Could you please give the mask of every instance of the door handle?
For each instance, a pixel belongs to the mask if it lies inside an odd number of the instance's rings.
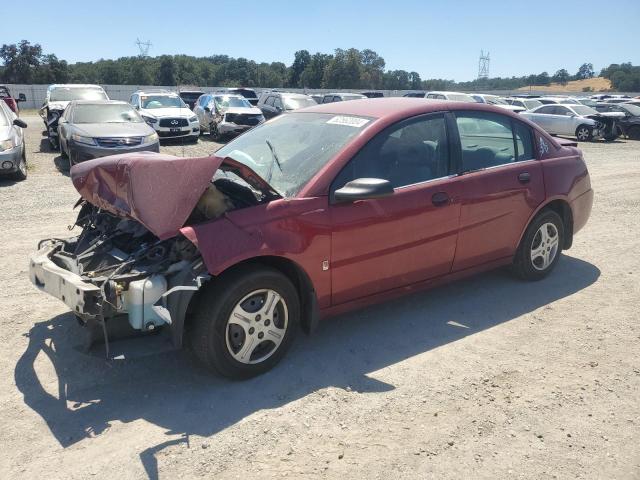
[[[449,195],[445,192],[437,192],[432,195],[431,199],[434,206],[439,207],[448,205],[450,203],[450,199]]]
[[[518,175],[518,181],[523,184],[529,183],[531,179],[530,174],[527,172],[523,172]]]

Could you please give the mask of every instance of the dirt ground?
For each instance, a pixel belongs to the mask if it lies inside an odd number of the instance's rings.
[[[207,374],[185,352],[171,352],[111,363],[78,350],[84,334],[64,305],[31,286],[27,273],[28,256],[42,237],[64,236],[75,215],[71,208],[77,197],[65,170],[66,162],[47,150],[39,118],[27,115],[29,179],[21,184],[0,179],[0,345],[0,479],[276,478],[381,479],[449,478],[608,479],[640,479],[640,141],[582,144],[596,194],[592,217],[551,276],[539,283],[523,283],[501,270],[324,322],[313,336],[300,335],[291,352],[274,371],[247,382],[232,382]],[[162,147],[162,151],[188,155],[212,152],[217,146],[204,138],[196,145]]]
[[[532,90],[537,91],[560,92],[558,93],[571,92],[584,92],[584,88],[590,88],[592,92],[603,92],[610,91],[612,87],[610,80],[603,77],[596,77],[587,79],[569,81],[565,86],[558,83],[554,83],[545,86],[543,85],[522,87],[517,90],[525,91]]]

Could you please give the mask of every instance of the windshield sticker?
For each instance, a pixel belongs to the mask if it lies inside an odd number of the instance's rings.
[[[541,156],[542,156],[546,155],[549,151],[549,147],[547,143],[543,138],[544,137],[539,137],[539,145]]]
[[[367,124],[370,121],[367,119],[357,117],[345,116],[335,116],[326,122],[328,124],[343,125],[352,127],[359,128]]]

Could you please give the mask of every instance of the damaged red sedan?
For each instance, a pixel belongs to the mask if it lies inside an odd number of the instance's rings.
[[[590,215],[593,198],[588,171],[580,151],[569,142],[559,141],[515,114],[488,105],[403,98],[386,98],[333,103],[279,116],[232,141],[208,158],[182,158],[150,153],[125,154],[86,162],[72,167],[71,178],[81,197],[76,225],[82,230],[76,238],[43,240],[30,261],[30,279],[39,288],[67,303],[84,326],[97,326],[106,333],[108,323],[124,316],[135,330],[167,333],[176,348],[188,343],[202,363],[226,376],[243,379],[269,370],[285,355],[299,327],[311,332],[320,318],[485,270],[508,265],[523,279],[538,280],[550,273]]]

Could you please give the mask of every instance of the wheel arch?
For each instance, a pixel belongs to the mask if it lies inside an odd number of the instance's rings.
[[[573,213],[570,205],[566,198],[558,197],[549,199],[538,207],[529,218],[520,235],[518,243],[519,246],[527,229],[533,220],[544,210],[552,210],[560,216],[563,222],[564,230],[564,236],[563,249],[565,250],[571,248],[573,240]]]
[[[306,271],[299,264],[288,258],[275,255],[265,255],[244,259],[226,268],[211,278],[208,284],[212,282],[224,282],[224,277],[229,273],[238,269],[243,269],[253,265],[269,267],[278,271],[284,275],[292,282],[298,293],[301,307],[301,316],[300,323],[304,332],[308,334],[313,332],[319,323],[320,316],[316,293],[310,278]],[[184,325],[186,327],[190,322],[192,310],[197,305],[202,289],[200,289],[190,300],[186,313]],[[184,336],[184,331],[180,333]]]

